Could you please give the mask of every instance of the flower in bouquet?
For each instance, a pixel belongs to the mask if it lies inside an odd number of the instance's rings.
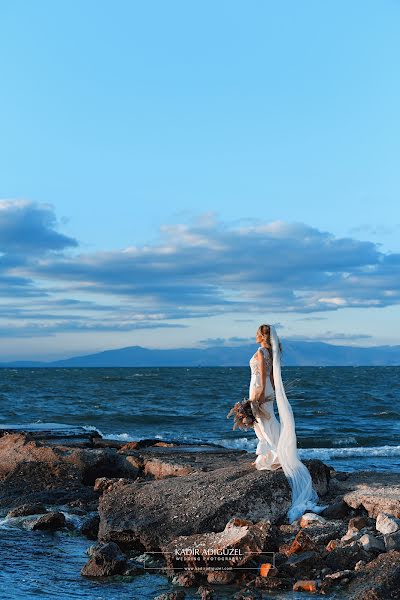
[[[244,398],[243,400],[235,403],[235,404],[229,412],[227,418],[234,416],[233,430],[240,429],[247,431],[249,428],[254,427],[254,423],[256,422],[256,417],[253,411],[252,404],[248,398]]]

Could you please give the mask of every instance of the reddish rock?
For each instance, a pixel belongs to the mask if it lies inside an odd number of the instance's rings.
[[[93,489],[98,492],[105,493],[109,492],[116,487],[120,487],[127,484],[132,483],[132,479],[120,478],[112,478],[102,477],[96,479],[94,483]]]
[[[168,477],[179,477],[187,475],[195,470],[190,466],[185,466],[178,463],[178,464],[160,459],[154,458],[152,459],[144,461],[144,471],[145,475],[150,475],[157,479],[162,479]]]
[[[308,534],[304,530],[298,531],[298,533],[292,543],[288,551],[288,556],[289,556],[295,553],[298,554],[309,550],[314,551],[318,549],[315,544]]]
[[[326,546],[326,549],[329,553],[340,545],[340,540],[336,539],[331,539]]]
[[[299,580],[294,583],[293,587],[293,591],[294,591],[318,592],[318,585],[316,580]]]

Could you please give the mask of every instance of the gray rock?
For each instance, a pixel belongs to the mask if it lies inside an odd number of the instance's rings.
[[[46,514],[47,510],[44,504],[40,503],[36,503],[32,504],[26,504],[20,505],[13,509],[8,512],[6,516],[10,518],[13,517],[25,516],[37,514]]]
[[[385,546],[387,551],[395,550],[400,551],[400,531],[395,531],[397,532],[386,534],[384,534],[384,540]]]
[[[61,512],[50,512],[30,522],[29,525],[32,530],[56,530],[66,526],[66,520],[64,514]]]
[[[149,550],[156,550],[178,536],[212,532],[221,532],[232,517],[237,517],[256,522],[263,519],[275,522],[280,519],[285,519],[290,504],[291,494],[287,479],[283,472],[258,471],[248,464],[244,465],[239,464],[205,472],[193,473],[183,477],[173,477],[150,481],[138,481],[111,491],[101,497],[99,503],[100,524],[98,537],[102,541],[114,541],[128,547]],[[310,472],[321,482],[323,472],[330,471],[321,461],[309,461]]]
[[[399,598],[400,582],[400,552],[396,551],[389,551],[391,552],[381,554],[356,572],[356,576],[352,580],[346,587],[344,591],[345,595],[353,600],[386,600]]]
[[[126,570],[127,564],[127,557],[121,551],[117,544],[110,542],[109,543],[96,545],[89,560],[81,571],[81,575],[89,577],[98,577],[109,576],[117,574],[121,574]]]
[[[324,518],[329,519],[342,519],[348,515],[351,509],[348,504],[346,504],[342,499],[337,501],[330,505],[320,513]]]
[[[161,548],[165,558],[168,569],[180,569],[185,565],[192,571],[204,571],[205,567],[214,568],[239,567],[247,563],[252,557],[263,551],[270,531],[271,525],[269,521],[261,521],[255,524],[241,519],[232,518],[226,525],[225,529],[221,532],[216,532],[177,537]],[[217,549],[219,553],[218,558],[213,553]]]
[[[359,538],[358,543],[367,551],[379,552],[383,552],[386,550],[384,541],[370,534],[364,534]]]
[[[97,540],[100,518],[98,514],[87,517],[82,524],[80,529],[81,533],[87,537],[88,539]]]
[[[183,600],[186,598],[186,594],[183,590],[179,590],[179,591],[172,592],[159,595],[154,598],[154,600]]]

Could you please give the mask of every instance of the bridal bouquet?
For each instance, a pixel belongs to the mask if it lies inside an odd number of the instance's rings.
[[[233,430],[239,428],[247,431],[249,428],[253,427],[256,420],[256,418],[253,412],[251,401],[247,398],[245,398],[241,401],[236,403],[230,411],[227,416],[227,418],[234,416]]]

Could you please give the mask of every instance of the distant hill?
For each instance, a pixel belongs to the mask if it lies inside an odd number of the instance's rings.
[[[27,361],[16,361],[5,363],[0,363],[0,367],[44,367],[48,368],[61,367],[169,367],[248,366],[249,359],[257,347],[256,343],[239,346],[218,346],[201,349],[195,348],[163,349],[150,349],[139,346],[133,346],[49,362]],[[282,360],[282,366],[380,366],[400,365],[400,346],[353,347],[349,346],[339,346],[321,342],[294,341],[282,340],[283,349]]]

